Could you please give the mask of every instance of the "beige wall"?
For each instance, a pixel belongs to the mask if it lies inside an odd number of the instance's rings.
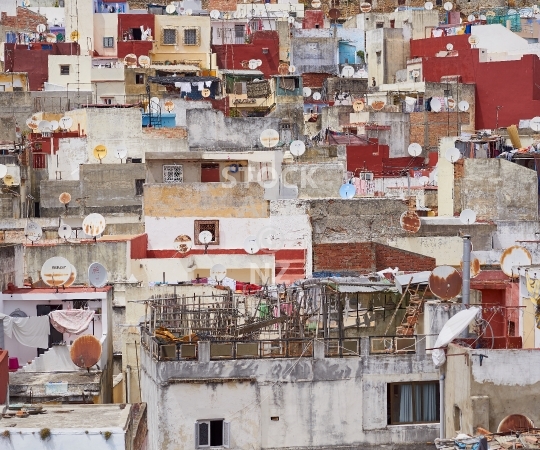
[[[94,48],[100,56],[117,56],[118,25],[118,14],[110,13],[100,13],[98,14],[94,14]],[[105,48],[103,45],[103,37],[113,37],[114,41],[114,48]]]
[[[66,87],[69,90],[74,91],[79,89],[87,91],[94,90],[91,81],[91,67],[92,63],[91,56],[63,55],[49,55],[48,62],[49,83]],[[61,75],[60,67],[64,65],[69,65],[69,75]]]
[[[70,36],[72,31],[78,31],[79,37],[78,41],[80,46],[80,51],[81,55],[91,55],[94,48],[94,4],[93,0],[65,0],[65,34],[67,42],[72,42]]]
[[[24,91],[29,91],[28,80],[28,75],[25,73],[0,73],[0,86],[4,86],[3,91],[8,92],[12,92],[14,87],[20,87]]]

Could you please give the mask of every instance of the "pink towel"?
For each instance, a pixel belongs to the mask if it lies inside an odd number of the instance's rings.
[[[87,330],[96,312],[92,310],[70,309],[72,310],[59,310],[53,311],[49,314],[50,322],[56,330],[62,333],[80,334]]]

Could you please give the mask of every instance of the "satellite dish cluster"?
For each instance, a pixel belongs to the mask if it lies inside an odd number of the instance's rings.
[[[65,288],[73,285],[77,276],[77,272],[75,268],[65,257],[55,256],[45,261],[41,268],[40,275],[43,283],[50,287],[57,288],[61,287]],[[108,278],[107,272],[104,266],[100,263],[94,262],[88,267],[88,280],[91,286],[95,288],[102,288],[107,284]]]

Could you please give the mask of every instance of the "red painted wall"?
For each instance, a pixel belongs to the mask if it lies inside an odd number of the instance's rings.
[[[411,58],[423,58],[423,75],[425,81],[440,82],[442,76],[460,75],[463,83],[476,83],[476,109],[475,120],[477,129],[494,128],[497,124],[496,106],[503,106],[499,111],[498,126],[503,127],[518,123],[520,119],[531,118],[538,115],[540,108],[540,59],[534,55],[526,55],[517,61],[487,62],[479,63],[479,49],[472,49],[468,41],[469,35],[456,36],[424,39],[411,41]],[[438,52],[445,50],[448,43],[452,44],[459,56],[439,58],[434,55]]]
[[[130,240],[130,247],[131,259],[143,259],[147,258],[148,237],[146,233],[141,235],[137,236]]]
[[[302,23],[302,29],[312,29],[316,28],[315,24],[319,24],[319,28],[324,28],[324,12],[321,10],[306,10],[304,14],[304,19]]]
[[[13,72],[24,72],[28,73],[29,83],[30,90],[35,91],[41,90],[43,83],[48,80],[48,55],[74,55],[78,54],[78,44],[74,43],[39,43],[27,45],[4,43],[5,55],[5,70]],[[43,50],[42,45],[51,46],[51,50]]]
[[[132,53],[138,57],[142,55],[148,56],[148,54],[152,48],[152,41],[123,41],[123,32],[128,31],[133,28],[138,28],[143,25],[145,30],[151,28],[153,37],[156,34],[154,15],[150,14],[118,14],[118,39],[117,54],[118,58],[124,58],[127,54]]]
[[[247,66],[243,67],[241,62],[253,59],[260,59],[264,63],[257,70],[261,70],[266,78],[278,74],[277,70],[279,65],[279,39],[277,31],[259,31],[253,33],[252,44],[236,44],[212,45],[212,51],[216,54],[218,67],[221,69],[245,70]],[[268,54],[263,54],[263,48],[268,48]]]
[[[8,351],[2,350],[0,353],[0,404],[4,404],[6,400],[9,378],[8,355]]]

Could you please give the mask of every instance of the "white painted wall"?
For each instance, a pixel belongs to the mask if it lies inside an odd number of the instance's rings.
[[[66,41],[70,42],[70,36],[72,31],[78,31],[79,35],[78,41],[81,49],[81,55],[91,55],[94,48],[94,0],[65,0],[65,29]]]
[[[56,85],[63,86],[70,91],[83,90],[87,91],[94,90],[91,84],[91,70],[92,60],[91,56],[77,55],[49,55],[48,62],[48,82]],[[69,75],[61,75],[60,68],[63,65],[70,65]]]
[[[454,143],[456,139],[455,137],[443,137],[440,142],[439,149],[439,154],[437,166],[438,170],[438,216],[448,216],[453,217],[454,213],[453,209],[454,203],[453,197],[454,183],[454,168],[452,163],[445,158],[446,151],[451,148],[455,147]]]
[[[0,433],[6,429],[10,431],[9,444],[6,444],[6,438],[1,438],[0,447],[19,450],[49,450],[54,448],[54,450],[94,450],[102,448],[109,450],[123,450],[126,448],[125,443],[125,433],[122,428],[114,427],[104,429],[60,428],[51,428],[51,437],[45,441],[40,438],[40,428],[25,428],[17,427],[17,429],[13,428],[0,428]],[[111,437],[106,441],[103,434],[106,430],[113,433]],[[60,418],[57,425],[61,425],[62,421]],[[5,443],[8,447],[2,447]]]
[[[48,162],[49,180],[54,180],[58,179],[57,174],[63,180],[79,180],[79,165],[89,162],[87,150],[87,139],[83,137],[69,138],[59,139],[59,149],[55,155],[47,155]]]

